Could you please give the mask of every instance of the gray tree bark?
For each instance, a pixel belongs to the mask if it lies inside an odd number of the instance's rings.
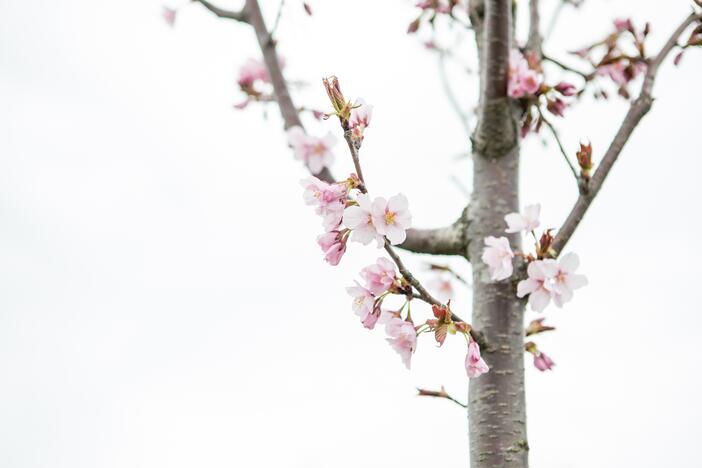
[[[482,354],[490,367],[490,372],[470,381],[468,410],[471,468],[513,467],[524,468],[528,466],[524,380],[523,333],[524,303],[516,297],[514,284],[509,280],[494,283],[490,280],[486,265],[480,261],[486,236],[505,236],[505,215],[519,210],[519,151],[517,122],[507,94],[507,71],[512,33],[512,0],[487,0],[472,2],[472,19],[478,33],[481,63],[481,95],[478,125],[473,136],[473,190],[468,218],[468,258],[472,259],[473,275],[473,298],[472,325],[483,333],[488,345]],[[508,236],[513,249],[521,248],[519,234]]]

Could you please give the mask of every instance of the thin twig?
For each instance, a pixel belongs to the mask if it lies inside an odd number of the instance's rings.
[[[285,0],[281,0],[279,6],[274,23],[274,24],[269,33],[269,40],[272,41],[281,19],[283,10],[285,4]]]
[[[588,74],[572,67],[567,65],[564,63],[550,56],[543,54],[542,55],[543,60],[550,62],[555,65],[566,71],[574,73],[579,75],[586,81],[592,80],[593,74]]]
[[[241,22],[248,22],[247,14],[245,8],[238,11],[227,10],[216,6],[206,0],[192,0],[195,2],[199,3],[218,17],[223,18],[235,20]]]
[[[553,125],[545,116],[543,112],[539,106],[536,106],[541,119],[547,126],[550,130],[556,142],[563,157],[570,169],[579,185],[580,185],[580,178],[578,173],[575,167],[568,156],[566,151],[564,148],[559,136],[558,132]]]
[[[442,386],[440,391],[429,390],[417,388],[418,394],[417,396],[425,396],[437,398],[443,398],[451,401],[464,408],[467,408],[467,404],[464,404],[448,394],[443,386]]]
[[[653,102],[652,91],[659,67],[676,45],[679,38],[688,27],[696,22],[702,21],[702,13],[692,13],[674,31],[658,53],[653,59],[649,60],[647,69],[639,96],[632,103],[620,127],[609,146],[598,168],[589,182],[588,191],[582,192],[554,240],[552,247],[557,253],[561,252],[570,239],[597,195],[622,150],[643,117],[649,112]]]

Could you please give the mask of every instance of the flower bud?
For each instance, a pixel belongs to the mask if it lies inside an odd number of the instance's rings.
[[[553,88],[564,96],[572,96],[576,94],[576,89],[574,85],[570,83],[566,82],[561,82]]]
[[[327,78],[323,78],[323,83],[326,91],[334,109],[335,113],[339,118],[343,129],[348,131],[348,122],[351,111],[351,103],[346,100],[341,92],[339,83],[336,76],[331,76]]]
[[[586,145],[580,142],[580,150],[576,154],[577,160],[579,165],[581,169],[581,175],[584,179],[588,180],[590,178],[592,167],[593,169],[592,151],[591,142]]]

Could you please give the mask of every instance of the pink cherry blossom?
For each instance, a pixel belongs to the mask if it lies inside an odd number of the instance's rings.
[[[348,193],[348,187],[345,183],[329,184],[312,176],[302,180],[300,183],[305,189],[303,196],[305,203],[316,207],[315,212],[323,218],[323,225],[326,232],[337,230],[342,220],[344,210]]]
[[[383,236],[377,231],[372,219],[372,204],[367,194],[358,194],[356,198],[357,206],[351,206],[345,209],[343,213],[343,225],[347,228],[352,229],[351,240],[359,242],[366,245],[375,239],[379,248],[383,245]]]
[[[367,105],[363,99],[358,99],[351,111],[349,121],[349,127],[352,129],[359,129],[362,135],[363,130],[368,127],[372,116],[373,106],[371,105]]]
[[[557,271],[553,278],[551,288],[553,295],[554,303],[559,307],[572,299],[574,290],[582,287],[588,284],[587,278],[583,275],[574,273],[579,265],[579,258],[577,254],[573,253],[569,253],[560,258]]]
[[[269,82],[269,78],[268,71],[263,61],[251,58],[250,58],[240,67],[239,72],[238,84],[243,88],[249,87],[253,86],[256,81],[259,80],[263,82]]]
[[[321,172],[323,168],[329,166],[333,162],[334,158],[331,148],[336,142],[336,138],[330,133],[322,138],[307,135],[301,126],[293,126],[287,131],[288,143],[294,150],[295,158],[304,161],[308,168],[313,174],[317,174]]]
[[[386,332],[389,336],[388,341],[395,351],[399,353],[405,366],[409,369],[411,364],[411,355],[415,352],[417,343],[417,336],[415,328],[412,323],[397,317],[391,317],[386,324]]]
[[[544,259],[530,262],[527,270],[528,278],[519,282],[517,286],[517,296],[521,298],[529,294],[529,304],[532,310],[542,312],[550,302],[553,296],[553,291],[552,282],[558,272],[558,263],[552,259]]]
[[[175,23],[177,15],[177,10],[163,5],[162,10],[162,17],[165,22],[168,26],[173,27]]]
[[[325,259],[330,265],[335,266],[339,263],[346,250],[347,235],[346,237],[343,232],[337,231],[331,231],[320,235],[317,239],[318,243],[325,255]]]
[[[647,68],[646,64],[642,62],[638,62],[632,65],[627,59],[621,59],[609,64],[601,66],[597,68],[597,75],[609,77],[613,81],[620,86],[624,86],[637,77],[640,73],[644,72]]]
[[[376,314],[375,302],[376,298],[371,292],[356,282],[356,286],[347,287],[346,289],[348,294],[353,297],[352,309],[361,319],[362,324],[369,329],[373,329],[380,315],[379,309]]]
[[[408,202],[406,196],[399,194],[392,197],[388,200],[382,197],[377,197],[373,202],[371,212],[373,225],[378,233],[387,237],[391,244],[395,245],[403,242],[406,238],[406,230],[411,227],[411,215],[408,209]]]
[[[534,354],[534,365],[538,370],[542,371],[550,370],[555,364],[546,354],[542,352],[537,352],[539,353]]]
[[[510,56],[508,75],[508,93],[511,98],[520,98],[528,94],[534,94],[540,89],[540,80],[537,72],[529,68],[528,62],[518,50],[512,49]]]
[[[484,239],[486,247],[483,252],[482,261],[487,264],[492,281],[497,281],[505,279],[511,276],[513,272],[512,260],[514,256],[513,252],[506,237],[501,237],[497,238],[490,236]]]
[[[525,207],[523,213],[511,213],[505,216],[505,220],[508,226],[505,232],[510,233],[516,233],[522,231],[529,232],[534,230],[539,227],[540,223],[539,219],[540,213],[540,204],[535,204],[533,205],[529,205]]]
[[[363,269],[360,274],[362,278],[366,281],[366,287],[376,296],[385,293],[392,286],[396,279],[395,264],[386,258],[381,257],[377,259],[376,264],[371,265]]]
[[[468,352],[465,361],[465,366],[467,374],[469,378],[474,378],[488,372],[489,368],[481,356],[479,345],[474,341],[471,340],[468,346]]]

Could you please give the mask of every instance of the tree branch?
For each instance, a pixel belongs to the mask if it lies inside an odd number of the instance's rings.
[[[409,229],[407,232],[407,238],[399,247],[412,252],[435,255],[455,255],[466,256],[467,252],[467,242],[466,235],[468,223],[467,211],[468,207],[465,208],[458,220],[451,225],[443,228],[418,230],[419,229]]]
[[[451,401],[464,408],[467,408],[467,404],[464,404],[448,394],[442,385],[441,390],[437,391],[417,388],[418,394],[417,396],[425,396],[437,398],[443,398]]]
[[[589,81],[593,77],[594,73],[588,74],[569,66],[562,62],[550,56],[548,56],[542,53],[542,58],[546,61],[550,62],[559,67],[563,70],[571,72],[577,74],[582,77],[585,81]]]
[[[248,22],[246,8],[241,9],[240,11],[236,11],[226,10],[218,7],[205,0],[193,0],[194,2],[202,4],[204,7],[219,17],[222,18],[230,19],[242,22]]]
[[[238,12],[227,11],[217,7],[204,0],[192,0],[201,4],[216,15],[220,17],[249,23],[254,29],[274,91],[275,97],[283,119],[285,129],[295,126],[303,127],[297,107],[293,103],[289,90],[288,84],[282,72],[275,42],[270,40],[271,35],[266,26],[257,0],[247,0],[244,8]],[[409,229],[407,233],[407,239],[401,247],[414,252],[419,253],[431,253],[445,255],[452,255],[458,252],[458,247],[448,242],[449,237],[440,229],[432,230]],[[324,168],[322,172],[315,176],[331,184],[336,180],[328,168]],[[431,238],[435,233],[438,237],[436,248]]]
[[[530,18],[530,23],[527,44],[527,48],[540,56],[542,55],[542,50],[543,38],[540,31],[540,21],[539,0],[530,0],[529,6]]]
[[[384,248],[397,267],[399,272],[416,291],[417,293],[411,296],[417,298],[431,305],[444,306],[442,303],[432,296],[413,274],[409,271],[396,251],[388,239],[384,237]],[[347,142],[355,167],[360,173],[360,160],[358,150],[352,138],[352,133],[345,130],[344,137]],[[485,348],[486,344],[484,337],[481,333],[477,332],[471,328],[469,332],[472,339],[477,342],[481,348]],[[358,188],[364,195],[368,193],[367,187],[359,174],[362,185]],[[453,321],[468,323],[452,312],[451,317]]]
[[[603,158],[587,187],[587,191],[581,194],[555,238],[552,246],[557,253],[561,252],[574,233],[599,191],[626,143],[641,120],[649,111],[653,103],[652,92],[653,87],[659,67],[677,43],[679,36],[694,22],[702,20],[702,13],[693,13],[687,17],[673,33],[655,57],[648,61],[648,66],[639,96],[632,104]]]

